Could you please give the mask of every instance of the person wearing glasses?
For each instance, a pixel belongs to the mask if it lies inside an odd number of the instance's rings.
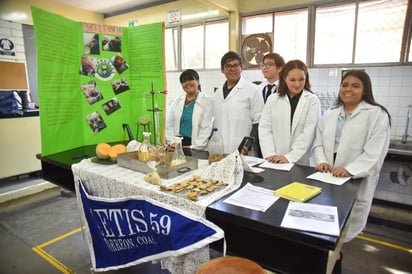
[[[212,98],[201,92],[200,80],[197,72],[192,69],[187,69],[181,73],[179,80],[185,93],[175,99],[168,110],[166,117],[166,139],[167,143],[171,144],[176,136],[183,136],[182,143],[183,148],[188,148],[202,150],[207,150],[208,139],[212,131],[213,115],[213,102]]]
[[[278,91],[270,96],[264,106],[259,124],[259,137],[260,145],[263,156],[267,161],[275,163],[295,163],[303,165],[310,166],[310,153],[315,135],[316,126],[321,114],[320,100],[311,90],[307,66],[301,60],[291,60],[285,64],[280,73]]]
[[[224,153],[229,154],[237,150],[240,143],[245,136],[252,136],[257,138],[257,128],[263,106],[263,101],[257,85],[245,80],[242,76],[243,62],[241,57],[237,52],[229,51],[221,59],[221,72],[225,75],[226,80],[222,86],[215,91],[213,98],[214,102],[215,124],[221,135],[224,147]]]
[[[265,79],[259,86],[262,92],[262,97],[265,104],[268,97],[277,91],[279,84],[279,74],[285,64],[285,62],[282,56],[276,53],[269,53],[264,56],[262,62],[260,66],[262,70],[262,73]]]

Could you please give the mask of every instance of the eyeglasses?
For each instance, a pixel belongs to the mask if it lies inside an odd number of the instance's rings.
[[[232,64],[234,65],[230,64],[226,64],[225,63],[224,68],[229,70],[230,69],[238,69],[240,68],[240,64]]]
[[[259,66],[263,69],[264,68],[270,68],[274,66],[276,66],[276,64],[274,63],[263,63]]]

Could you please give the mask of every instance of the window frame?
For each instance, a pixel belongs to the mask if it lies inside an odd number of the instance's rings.
[[[307,41],[306,52],[306,60],[304,60],[309,67],[314,68],[324,68],[332,66],[337,67],[360,67],[383,66],[406,65],[412,65],[412,55],[410,51],[412,51],[412,1],[408,1],[403,33],[401,44],[401,52],[399,57],[399,61],[380,63],[355,63],[355,52],[357,40],[356,33],[358,25],[358,14],[360,1],[353,1],[343,0],[345,1],[309,4],[303,5],[297,5],[286,8],[280,8],[258,13],[246,13],[240,15],[240,19],[239,37],[242,37],[243,23],[243,19],[247,17],[255,17],[260,15],[265,16],[272,12],[272,17],[275,18],[275,13],[297,10],[304,8],[308,9]],[[347,4],[350,3],[356,3],[356,10],[354,26],[354,36],[351,56],[351,63],[318,64],[314,64],[315,37],[316,19],[316,9],[320,7],[336,6],[342,4]]]
[[[188,28],[198,26],[202,26],[203,43],[202,48],[203,55],[202,66],[201,68],[196,68],[196,70],[215,70],[219,67],[213,68],[206,68],[206,43],[207,45],[206,36],[206,29],[207,25],[215,24],[220,22],[223,23],[227,23],[228,27],[227,32],[230,33],[229,27],[230,27],[229,21],[229,17],[224,17],[220,18],[216,18],[200,22],[195,22],[187,24],[183,24],[178,26],[173,26],[167,27],[164,29],[177,29],[177,37],[178,41],[177,50],[177,68],[172,70],[165,70],[169,72],[183,71],[182,62],[183,64],[182,55],[182,32],[184,28]],[[229,42],[228,44],[228,51],[229,49]]]

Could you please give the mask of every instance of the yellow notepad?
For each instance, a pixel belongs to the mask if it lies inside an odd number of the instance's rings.
[[[322,188],[297,182],[293,182],[285,186],[274,191],[275,195],[283,198],[297,202],[304,202],[319,194]]]

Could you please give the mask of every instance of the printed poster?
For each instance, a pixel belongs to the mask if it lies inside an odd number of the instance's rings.
[[[139,117],[150,117],[152,133],[155,118],[157,125],[157,137],[160,143],[159,137],[164,129],[164,111],[156,112],[157,117],[152,110],[152,102],[161,111],[165,106],[165,70],[163,54],[164,36],[164,23],[157,23],[129,28],[77,22],[32,6],[32,13],[36,38],[38,69],[38,80],[42,149],[42,156],[45,156],[83,146],[96,144],[102,142],[123,142],[123,124],[129,124],[135,135]]]

